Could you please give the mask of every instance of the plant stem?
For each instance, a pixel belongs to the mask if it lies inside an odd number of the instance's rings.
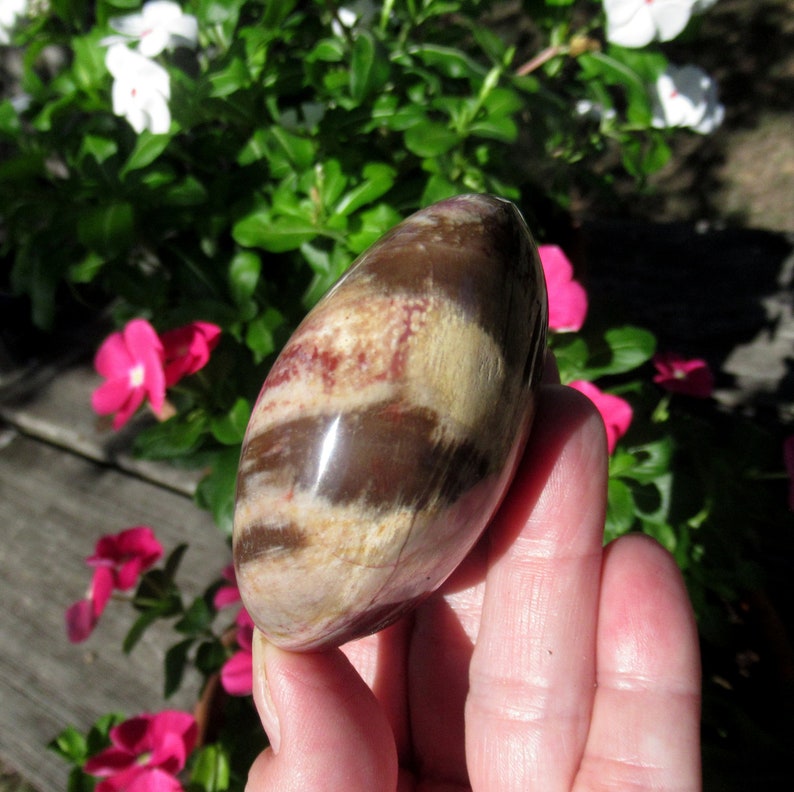
[[[567,48],[561,45],[553,45],[544,49],[531,59],[519,67],[516,71],[517,76],[525,76],[536,70],[548,61],[557,56],[565,52]]]

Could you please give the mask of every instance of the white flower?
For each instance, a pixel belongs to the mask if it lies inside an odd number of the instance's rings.
[[[342,6],[337,9],[335,17],[332,21],[331,25],[332,31],[335,35],[341,38],[344,34],[343,28],[351,29],[358,24],[365,26],[369,26],[374,18],[376,10],[371,0],[353,0],[345,6]]]
[[[587,99],[579,99],[575,105],[575,110],[578,116],[592,119],[597,121],[606,120],[612,120],[616,118],[616,111],[612,108],[605,108],[601,103],[592,101]]]
[[[165,134],[170,130],[171,118],[168,103],[170,96],[170,79],[167,71],[158,64],[122,44],[114,44],[108,50],[105,60],[106,66],[114,78],[112,93],[113,111],[116,115],[125,117],[138,134],[146,128],[155,134]]]
[[[10,35],[12,30],[20,17],[24,16],[27,12],[28,8],[28,0],[0,0],[0,45],[6,45],[10,43]]]
[[[603,0],[604,8],[607,18],[607,40],[620,46],[635,48],[642,47],[654,40],[669,41],[681,33],[689,22],[695,0]]]
[[[653,113],[653,126],[658,128],[675,127],[685,127],[702,134],[707,134],[713,131],[721,124],[724,117],[724,107],[718,100],[716,82],[705,72],[694,64],[681,67],[671,66],[657,79]]]
[[[110,24],[112,28],[126,37],[138,40],[138,51],[148,57],[155,57],[166,49],[172,49],[180,46],[195,47],[198,39],[198,23],[196,17],[184,13],[178,4],[169,0],[152,0],[144,5],[141,12],[111,19]],[[108,44],[117,43],[122,40],[118,37],[110,37],[102,43]]]

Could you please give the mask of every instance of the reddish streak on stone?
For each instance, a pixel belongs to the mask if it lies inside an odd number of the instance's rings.
[[[271,388],[289,381],[308,372],[318,372],[323,380],[324,387],[327,392],[333,390],[336,380],[335,373],[343,357],[323,349],[319,349],[316,344],[309,345],[298,342],[288,346],[279,358],[267,380],[267,387]]]
[[[408,341],[415,332],[413,326],[414,317],[426,312],[429,300],[424,298],[403,303],[402,307],[403,315],[402,319],[403,329],[397,340],[395,350],[388,373],[388,378],[393,381],[400,380],[404,375],[409,346]]]

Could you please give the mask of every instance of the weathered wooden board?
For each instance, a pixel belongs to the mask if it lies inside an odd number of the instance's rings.
[[[83,645],[69,645],[64,628],[64,609],[84,593],[91,573],[82,561],[100,535],[138,524],[150,524],[168,550],[183,541],[191,542],[178,579],[189,594],[197,594],[217,576],[230,557],[227,546],[208,516],[183,495],[29,437],[6,425],[0,432],[0,576],[3,599],[0,616],[0,756],[4,761],[44,792],[65,789],[66,765],[44,747],[69,722],[84,729],[104,712],[121,711],[131,714],[162,707],[162,653],[176,636],[166,628],[150,632],[127,658],[119,648],[134,615],[130,606],[112,601],[93,636]],[[169,706],[192,707],[199,682],[194,678]]]
[[[184,493],[192,493],[201,475],[200,471],[181,470],[172,466],[136,459],[130,451],[132,440],[141,427],[153,423],[155,419],[143,411],[119,432],[112,431],[110,418],[98,417],[90,408],[90,394],[103,381],[92,369],[90,358],[78,355],[40,361],[28,371],[21,373],[6,383],[0,382],[0,416],[23,432],[92,459],[112,464],[123,470]]]

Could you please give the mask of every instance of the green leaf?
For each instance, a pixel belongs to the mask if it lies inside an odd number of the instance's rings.
[[[426,65],[435,69],[446,77],[454,79],[467,79],[473,83],[479,83],[484,77],[487,70],[460,50],[445,46],[430,44],[423,44],[409,50],[410,54],[416,57]]]
[[[188,659],[188,653],[194,642],[195,638],[188,638],[169,648],[166,653],[164,661],[165,678],[164,683],[164,697],[167,699],[179,689],[183,678]]]
[[[389,76],[389,60],[381,55],[375,40],[369,31],[359,30],[353,45],[350,73],[350,95],[356,103],[360,103],[369,95],[383,86]]]
[[[203,597],[196,597],[181,619],[176,622],[174,629],[178,632],[189,635],[196,635],[207,631],[214,617],[214,612]]]
[[[275,331],[284,325],[285,317],[278,310],[269,306],[264,312],[248,323],[245,339],[246,345],[255,354],[256,362],[259,362],[276,350]]]
[[[389,203],[381,203],[359,214],[359,226],[357,230],[349,234],[347,239],[348,247],[356,255],[362,252],[381,237],[387,231],[402,220],[402,216]]]
[[[623,165],[630,174],[637,178],[642,178],[654,172],[664,166],[673,153],[661,134],[642,138],[626,135],[621,138],[621,151]]]
[[[632,478],[641,483],[655,483],[661,480],[663,476],[670,472],[673,454],[673,441],[671,437],[666,436],[658,440],[642,445],[631,447],[630,452],[636,463],[629,470],[625,471],[622,475]]]
[[[635,519],[635,503],[630,488],[625,482],[615,479],[610,479],[608,483],[608,499],[605,530],[605,537],[608,542],[632,529]]]
[[[579,55],[578,62],[586,78],[591,78],[601,76],[610,84],[624,86],[630,93],[637,92],[641,94],[645,93],[645,83],[633,68],[629,66],[620,59],[602,52],[592,52]]]
[[[342,244],[335,244],[330,253],[307,245],[301,246],[301,251],[309,262],[315,274],[312,281],[303,297],[303,304],[308,308],[314,305],[336,282],[352,262],[346,246]]]
[[[232,235],[237,243],[247,247],[260,247],[271,252],[280,253],[296,249],[316,236],[318,231],[314,224],[309,220],[297,217],[279,217],[271,220],[269,214],[260,210],[240,220],[233,226]]]
[[[310,139],[296,135],[279,126],[275,126],[270,129],[271,135],[296,169],[302,171],[308,169],[315,162],[316,150],[315,143]]]
[[[637,466],[637,459],[634,455],[619,448],[618,448],[609,459],[609,478],[616,478],[626,476],[630,476],[631,471]]]
[[[166,560],[163,571],[166,580],[173,582],[175,580],[176,574],[184,556],[188,549],[188,543],[179,543],[171,552]]]
[[[587,363],[583,378],[591,380],[604,376],[624,373],[639,367],[653,356],[656,345],[655,335],[646,330],[631,326],[607,329],[603,337],[603,342],[593,348]]]
[[[342,215],[348,215],[360,208],[376,200],[391,189],[394,183],[396,175],[396,169],[382,163],[369,163],[363,168],[362,182],[343,196],[335,208],[336,213]]]
[[[494,116],[496,117],[486,119],[472,123],[468,129],[470,134],[489,139],[505,142],[513,142],[517,138],[518,132],[518,125],[513,119],[505,116]]]
[[[96,787],[97,779],[85,773],[78,767],[74,767],[69,774],[67,781],[66,792],[94,792]]]
[[[228,278],[233,299],[237,305],[245,305],[253,295],[260,278],[262,264],[260,257],[251,251],[240,251],[232,259],[229,266]]]
[[[404,131],[412,127],[427,121],[427,112],[423,104],[412,103],[397,107],[398,98],[390,94],[380,94],[373,103],[372,118],[376,123],[394,131]]]
[[[88,755],[92,756],[99,752],[110,744],[109,733],[111,729],[126,719],[122,713],[112,712],[101,716],[94,723],[89,730],[86,738]]]
[[[108,259],[92,251],[90,251],[82,260],[77,262],[70,266],[68,275],[69,279],[72,283],[90,283],[97,275]]]
[[[198,206],[206,203],[208,196],[205,186],[197,179],[193,176],[188,176],[179,182],[169,186],[164,194],[166,202],[174,207],[181,206]]]
[[[125,201],[116,201],[89,210],[80,216],[77,223],[77,236],[81,243],[86,247],[104,256],[111,257],[116,255],[126,248],[130,246],[134,236],[134,210],[132,205]]]
[[[132,626],[125,637],[122,643],[122,649],[125,654],[129,654],[134,648],[148,628],[162,616],[155,608],[141,613]]]
[[[13,139],[19,134],[20,128],[20,120],[16,110],[10,100],[6,100],[0,101],[0,132],[9,138]]]
[[[313,63],[317,61],[339,63],[344,59],[345,51],[345,47],[341,38],[335,37],[320,40],[306,57],[306,62]]]
[[[140,431],[135,438],[134,443],[135,455],[140,458],[154,460],[176,459],[187,456],[199,447],[207,428],[207,417],[201,412],[196,411],[187,416],[179,414],[165,421],[157,423]]]
[[[581,336],[572,334],[553,334],[550,342],[551,348],[554,353],[559,371],[561,382],[567,384],[573,381],[586,378],[587,364],[590,354],[586,341]]]
[[[122,180],[131,172],[146,167],[159,157],[168,145],[171,139],[169,134],[153,134],[148,130],[144,130],[137,137],[135,146],[119,172],[119,176]]]
[[[612,357],[612,362],[609,370],[604,372],[611,374],[623,373],[639,367],[653,356],[656,348],[656,340],[654,334],[641,328],[629,326],[608,329],[603,336],[611,349]]]
[[[230,535],[231,531],[234,508],[237,468],[239,460],[239,448],[230,448],[214,455],[211,472],[200,481],[195,494],[196,501],[200,507],[208,509],[212,514],[216,524],[225,534]]]
[[[92,91],[100,88],[106,78],[107,72],[104,63],[105,49],[99,45],[100,31],[95,29],[89,36],[76,37],[71,40],[71,45],[73,52],[72,74],[76,85],[84,91]]]
[[[219,743],[203,746],[194,756],[190,783],[199,785],[204,792],[224,792],[229,788],[231,772],[229,757],[224,746]]]
[[[237,157],[237,163],[242,166],[249,165],[262,159],[267,156],[269,152],[268,145],[268,134],[266,129],[255,129],[251,136],[238,152]]]
[[[459,136],[445,125],[437,122],[425,121],[407,129],[404,135],[405,145],[408,150],[420,157],[436,157],[444,154],[460,142]]]
[[[262,23],[265,28],[270,29],[278,28],[297,4],[297,0],[266,0],[264,13]]]
[[[118,144],[114,139],[96,135],[86,134],[82,139],[78,157],[82,159],[86,156],[90,156],[99,164],[101,164],[118,152]]]
[[[31,317],[36,326],[45,330],[51,328],[55,313],[55,300],[58,284],[63,274],[64,262],[52,251],[46,248],[45,241],[33,236],[18,247],[14,264],[11,274],[12,289],[18,294],[25,293],[31,298]]]
[[[459,194],[460,190],[455,184],[439,174],[433,174],[428,178],[421,200],[421,206],[428,206],[439,201],[452,197]]]
[[[638,484],[633,488],[637,514],[646,523],[651,522],[659,524],[667,522],[669,517],[672,491],[673,475],[670,471],[649,481],[645,484]]]
[[[208,75],[210,86],[209,96],[216,98],[226,97],[249,85],[251,81],[251,76],[245,61],[238,57],[233,57],[223,68]]]
[[[211,423],[211,430],[214,437],[222,444],[239,446],[242,442],[251,412],[251,403],[243,397],[237,399],[228,413],[222,417],[213,419]]]
[[[87,757],[87,742],[85,736],[73,726],[68,726],[48,744],[48,748],[56,753],[64,759],[74,764],[82,765]]]
[[[518,93],[514,90],[510,88],[500,87],[495,87],[487,96],[483,101],[483,106],[487,111],[490,116],[510,116],[518,112],[524,106],[524,102]]]
[[[208,676],[218,671],[229,656],[226,648],[217,639],[204,641],[198,647],[195,658],[195,666],[203,675]]]
[[[652,537],[671,553],[675,555],[678,543],[678,537],[674,528],[666,522],[647,521],[643,520],[643,531],[647,534]]]

